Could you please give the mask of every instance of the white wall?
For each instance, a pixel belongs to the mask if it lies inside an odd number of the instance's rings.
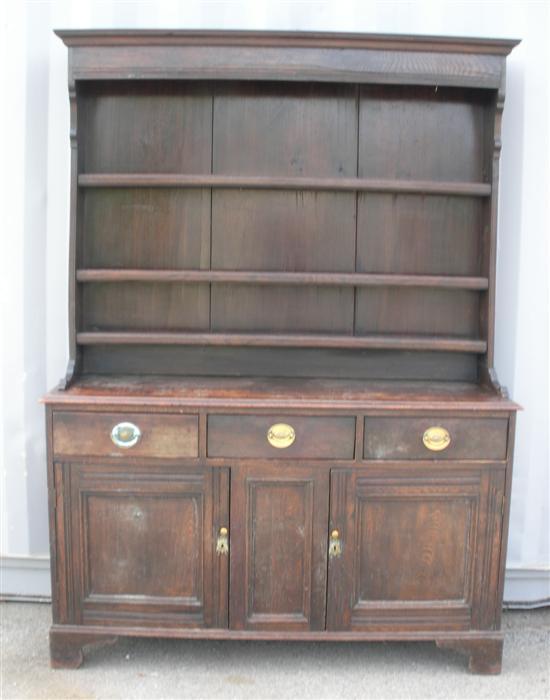
[[[3,401],[0,410],[2,509],[1,551],[4,592],[35,594],[47,592],[48,543],[46,509],[45,448],[42,411],[37,399],[64,374],[67,355],[67,260],[69,185],[69,121],[66,85],[66,49],[52,33],[52,28],[226,28],[351,31],[503,37],[518,37],[524,41],[509,57],[501,168],[500,237],[498,256],[496,362],[499,377],[525,409],[518,421],[507,581],[505,600],[534,600],[548,597],[550,568],[548,491],[549,413],[548,280],[549,182],[548,159],[549,89],[548,84],[550,20],[549,5],[543,0],[517,2],[420,0],[415,1],[319,0],[180,1],[66,0],[20,2],[13,0],[0,4],[3,51],[1,129],[4,138],[2,195],[2,311],[0,361]]]

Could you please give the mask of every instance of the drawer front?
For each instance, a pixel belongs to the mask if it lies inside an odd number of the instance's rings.
[[[421,417],[369,417],[365,418],[364,457],[368,459],[466,459],[501,460],[506,459],[508,418],[459,418],[435,416],[423,416]]]
[[[55,412],[53,420],[53,449],[55,454],[74,456],[170,458],[193,457],[198,456],[198,417],[194,415],[115,413],[69,412]],[[119,426],[118,431],[112,436],[113,429]],[[121,446],[116,445],[114,440],[118,441]]]
[[[320,417],[265,415],[261,416],[245,415],[211,415],[208,419],[208,429],[207,448],[209,457],[293,459],[299,458],[318,459],[353,459],[355,438],[355,417]]]

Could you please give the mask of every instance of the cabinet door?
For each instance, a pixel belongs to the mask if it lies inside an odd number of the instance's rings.
[[[331,552],[329,564],[327,627],[333,630],[355,630],[464,629],[483,625],[485,613],[483,600],[488,600],[487,589],[493,571],[494,547],[498,546],[499,534],[491,524],[492,537],[487,537],[488,523],[495,523],[498,519],[489,517],[501,501],[501,491],[489,489],[490,479],[486,472],[472,471],[468,473],[423,471],[415,467],[413,473],[387,472],[383,475],[349,470],[334,470],[331,475],[331,531],[338,530],[340,554]]]
[[[329,470],[322,468],[292,467],[273,464],[258,466],[242,466],[232,469],[231,504],[231,593],[230,625],[234,629],[281,630],[290,631],[325,629],[325,617]]]
[[[62,467],[65,486],[64,509],[70,514],[71,544],[69,555],[72,559],[75,621],[82,624],[178,626],[227,626],[228,571],[227,555],[216,555],[216,532],[228,523],[228,471],[209,468],[175,466],[167,467],[69,464]]]

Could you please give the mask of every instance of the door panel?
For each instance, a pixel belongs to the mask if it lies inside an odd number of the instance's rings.
[[[478,472],[443,474],[415,470],[415,474],[397,473],[391,477],[350,470],[333,470],[331,477],[331,528],[340,531],[342,554],[329,560],[327,629],[387,630],[396,629],[465,629],[475,622],[482,590],[481,564],[484,560],[484,524],[486,513],[488,476]]]
[[[269,465],[265,466],[241,466],[232,470],[231,577],[231,627],[235,629],[290,630],[310,630],[325,629],[326,569],[326,528],[328,520],[328,470]]]
[[[71,524],[75,575],[75,617],[80,623],[180,626],[227,626],[227,556],[216,554],[216,531],[228,523],[228,469],[165,467],[154,470],[146,467],[79,465],[65,465],[65,474],[69,481],[73,515]]]

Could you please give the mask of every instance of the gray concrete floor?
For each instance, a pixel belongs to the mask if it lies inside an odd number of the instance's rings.
[[[77,671],[50,670],[48,651],[49,604],[1,603],[0,608],[2,628],[1,647],[1,697],[5,700],[20,698],[238,698],[259,700],[265,698],[347,698],[550,698],[550,609],[505,613],[503,624],[506,634],[503,670],[501,676],[476,676],[468,674],[465,658],[452,651],[437,649],[433,643],[289,643],[122,639],[115,645],[87,651],[83,666]]]

